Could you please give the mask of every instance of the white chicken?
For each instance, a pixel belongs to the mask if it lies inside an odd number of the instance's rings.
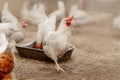
[[[18,22],[17,18],[9,11],[8,6],[8,2],[6,2],[3,7],[3,9],[1,13],[1,19],[2,23],[4,23],[8,22],[17,24]]]
[[[48,33],[45,37],[43,41],[43,49],[46,55],[54,61],[56,65],[56,70],[59,71],[60,71],[60,70],[64,72],[64,71],[58,64],[57,60],[64,55],[68,48],[69,42],[69,37],[71,32],[70,28],[72,19],[74,18],[72,17],[68,17],[70,18],[64,18],[61,22],[59,27],[57,31],[48,32]]]
[[[50,15],[56,15],[56,20],[59,21],[65,17],[65,6],[63,1],[58,1],[58,10],[52,12]]]
[[[42,48],[42,42],[44,38],[47,34],[49,31],[54,31],[55,30],[56,22],[56,15],[51,15],[50,17],[46,19],[42,24],[41,22],[38,26],[38,29],[36,39],[36,48],[39,48],[37,49]]]
[[[1,16],[2,20],[3,23],[0,23],[0,32],[4,32],[10,41],[11,40],[15,40],[16,44],[17,43],[24,39],[25,33],[24,35],[23,27],[24,29],[27,25],[26,22],[22,21],[23,22],[18,22],[17,18],[9,11],[8,6],[8,2],[6,2],[3,7],[2,14]]]
[[[82,10],[79,9],[77,5],[73,5],[71,8],[69,15],[70,16],[74,16],[74,19],[72,23],[72,26],[82,26],[88,24],[96,25],[95,24],[95,20],[88,14]]]
[[[12,51],[11,53],[11,49],[13,47],[10,48],[9,46],[14,46],[10,44],[9,44],[4,33],[0,33],[0,80],[12,80],[13,78],[11,73],[14,67],[14,57]]]
[[[36,4],[34,4],[32,9],[30,10],[27,9],[27,4],[26,2],[23,6],[21,14],[22,14],[22,18],[23,20],[35,25],[38,25],[39,23],[44,21],[47,17],[45,13],[46,12],[42,10],[46,10],[44,8],[44,4],[39,5],[39,6]],[[41,12],[40,10],[41,8]],[[44,12],[44,13],[43,14],[43,12]]]
[[[9,40],[13,40],[17,43],[24,39],[25,34],[24,33],[23,28],[27,25],[23,23],[14,24],[12,23],[0,23],[0,32],[1,32],[5,33],[7,37]]]

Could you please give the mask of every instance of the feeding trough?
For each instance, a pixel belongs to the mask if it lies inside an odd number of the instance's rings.
[[[31,42],[23,45],[17,45],[16,47],[20,56],[28,58],[30,58],[42,61],[51,61],[49,62],[53,61],[43,53],[45,52],[41,49],[36,49],[35,46],[36,42],[34,41]],[[71,56],[75,46],[71,45],[70,46],[69,44],[68,49],[64,55],[60,58],[59,57],[58,62],[68,60]]]

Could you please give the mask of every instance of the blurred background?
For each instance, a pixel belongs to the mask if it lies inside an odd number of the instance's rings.
[[[120,7],[119,3],[120,5],[120,0],[71,0],[69,1],[65,0],[61,0],[64,1],[67,11],[68,9],[68,12],[73,4],[78,4],[80,9],[91,11],[105,12],[116,13],[116,14],[120,12]],[[40,1],[41,2],[45,4],[46,5],[46,9],[47,13],[51,12],[51,11],[56,9],[57,7],[57,0],[49,0],[51,1],[45,0],[19,0],[21,1],[17,0],[1,0],[0,3],[0,11],[1,11],[3,6],[6,1],[8,1],[10,6],[10,11],[11,11],[17,16],[21,15],[20,14],[20,11],[25,1],[26,2],[28,1],[30,6],[31,6],[36,3]]]
[[[96,21],[100,22],[99,20],[103,21],[103,19],[106,20],[104,19],[111,20],[106,18],[108,18],[117,16],[118,16],[118,15],[120,12],[120,1],[118,0],[71,0],[69,1],[65,0],[61,0],[64,1],[66,9],[66,14],[68,17],[68,14],[73,4],[77,4],[79,8],[80,9],[84,10],[91,15],[96,19]],[[9,8],[10,10],[16,17],[21,18],[21,11],[22,7],[25,2],[28,2],[29,6],[30,7],[34,5],[36,3],[41,2],[45,4],[45,10],[47,14],[48,14],[57,9],[58,8],[57,3],[58,0],[49,0],[51,1],[45,0],[19,0],[21,1],[17,0],[1,0],[0,3],[0,11],[1,11],[5,2],[8,1],[9,3]]]

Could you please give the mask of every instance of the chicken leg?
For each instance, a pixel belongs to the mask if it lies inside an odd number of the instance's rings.
[[[59,65],[57,61],[55,61],[56,67],[56,69],[59,73],[60,69],[62,72],[65,72]]]

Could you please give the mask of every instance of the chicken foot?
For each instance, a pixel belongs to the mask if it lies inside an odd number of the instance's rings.
[[[56,69],[59,73],[60,69],[62,72],[65,72],[59,65],[57,61],[55,61],[56,67]]]

